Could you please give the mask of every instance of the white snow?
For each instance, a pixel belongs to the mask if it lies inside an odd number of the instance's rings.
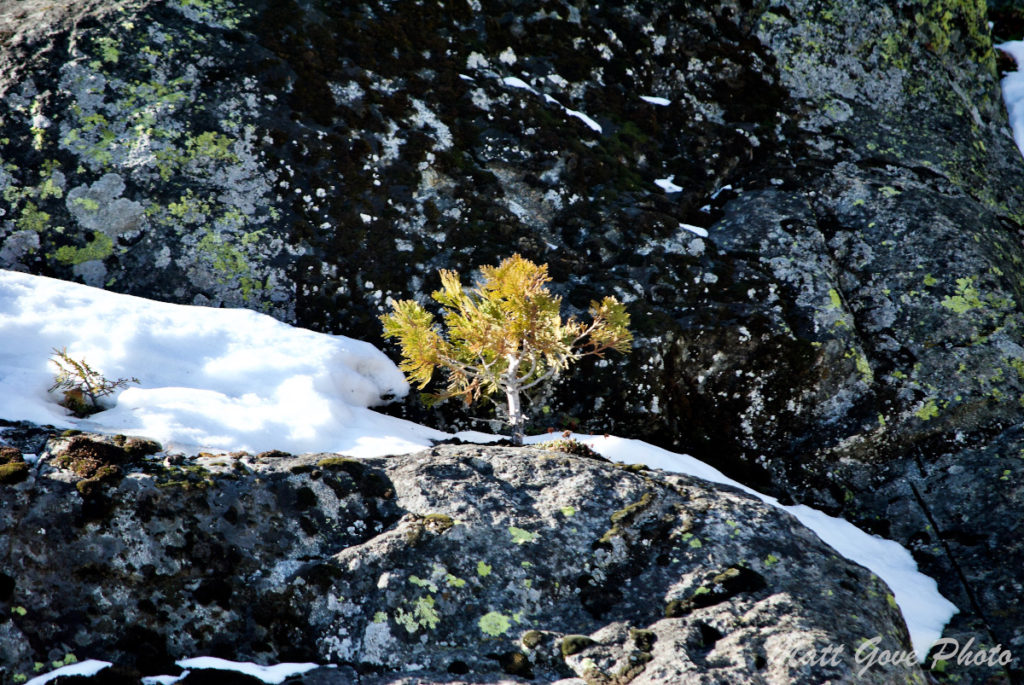
[[[663,189],[667,193],[681,192],[684,188],[674,183],[674,175],[671,175],[666,178],[661,179],[657,179],[653,182]]]
[[[647,96],[641,95],[639,98],[650,104],[661,106],[666,106],[671,105],[671,100],[662,97],[652,96]]]
[[[603,129],[596,121],[584,113],[563,106],[564,112],[570,116],[578,118],[586,124],[590,128],[598,133],[602,133]]]
[[[1018,70],[1007,74],[1001,81],[1004,101],[1015,140],[1019,149],[1024,155],[1024,71],[1021,70],[1024,65],[1024,41],[1009,41],[995,46],[1011,56],[1018,66]]]
[[[239,451],[338,452],[363,458],[419,451],[449,434],[371,411],[386,396],[405,396],[409,386],[393,362],[369,343],[292,327],[256,312],[166,304],[42,277],[0,270],[0,418],[112,433],[136,434],[160,440],[168,450]],[[919,573],[909,552],[896,543],[869,535],[850,524],[802,505],[787,507],[734,481],[701,461],[638,441],[613,437],[575,436],[608,458],[686,474],[739,488],[794,515],[840,553],[872,570],[890,586],[905,617],[917,655],[922,658],[957,608],[938,594],[935,581]],[[47,389],[52,382],[51,348],[66,346],[71,357],[84,358],[109,378],[136,376],[142,381],[111,398],[109,409],[84,420],[71,417]],[[249,665],[265,678],[278,677],[286,668]],[[457,437],[480,442],[497,439],[486,433],[464,432]],[[73,665],[78,668],[103,668],[106,662],[89,662]],[[532,443],[552,439],[546,434],[529,438]],[[36,678],[29,685],[47,682]]]
[[[362,341],[295,328],[250,310],[205,308],[161,303],[47,278],[0,270],[0,417],[68,428],[147,436],[162,442],[166,448],[194,453],[200,450],[241,450],[336,451],[356,456],[379,454],[385,448],[396,453],[416,451],[443,433],[367,409],[409,392],[404,376],[382,352]],[[47,390],[53,382],[52,349],[65,347],[75,359],[83,359],[108,378],[137,377],[141,382],[120,392],[107,411],[79,420],[58,404],[60,398]]]
[[[42,685],[59,677],[70,676],[79,676],[90,677],[104,669],[112,665],[111,662],[92,660],[85,660],[85,661],[63,666],[47,673],[33,678],[27,681],[24,685]]]
[[[177,666],[187,669],[213,669],[234,671],[254,677],[261,680],[269,685],[279,685],[290,677],[303,674],[320,666],[314,663],[284,663],[271,666],[263,666],[249,662],[236,662],[214,657],[197,657],[176,661]]]
[[[680,223],[679,228],[693,233],[701,237],[708,237],[709,233],[705,228],[700,227],[685,223]]]
[[[598,133],[602,133],[603,129],[597,122],[585,113],[571,109],[563,105],[556,99],[548,94],[543,94],[546,103],[557,105],[568,115],[579,119],[590,128]],[[509,87],[526,90],[535,95],[541,94],[527,83],[518,77],[505,77],[501,79],[502,83]]]
[[[506,77],[501,80],[507,86],[520,89],[524,89],[536,95],[537,91],[527,83],[518,77]]]

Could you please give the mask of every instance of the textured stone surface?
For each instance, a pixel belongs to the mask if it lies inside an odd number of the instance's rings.
[[[535,448],[444,446],[414,455],[358,462],[329,455],[205,457],[175,465],[140,456],[149,446],[80,436],[52,441],[39,467],[22,483],[0,486],[0,579],[4,580],[0,629],[0,681],[67,656],[107,659],[145,674],[175,671],[173,659],[205,653],[241,661],[313,661],[343,665],[344,671],[319,670],[308,682],[478,682],[545,682],[578,677],[590,683],[764,682],[797,683],[848,678],[857,667],[852,656],[862,639],[880,636],[883,649],[909,650],[905,627],[887,587],[866,570],[841,558],[789,515],[731,489],[680,476]],[[87,456],[119,464],[123,472],[95,487],[82,487],[81,460]],[[917,667],[869,669],[864,682],[925,682]],[[831,645],[846,645],[844,658],[831,665],[802,665],[797,657]]]
[[[470,270],[516,251],[549,265],[569,309],[584,309],[593,296],[611,291],[629,302],[638,340],[630,357],[585,369],[555,389],[543,422],[636,436],[701,457],[752,486],[824,507],[913,544],[927,533],[949,558],[936,565],[943,593],[970,597],[959,620],[979,642],[1020,645],[1020,622],[1003,608],[1022,603],[1014,526],[1024,507],[1016,489],[990,500],[986,478],[957,478],[955,495],[940,487],[949,468],[992,450],[1015,484],[1024,470],[1010,441],[990,441],[1023,418],[1022,162],[1006,127],[984,4],[978,1],[640,2],[580,5],[563,1],[330,3],[285,0],[74,3],[0,0],[0,265],[174,301],[257,308],[317,330],[360,333],[374,341],[385,300],[433,290],[438,266]],[[985,546],[961,546],[963,521],[976,520],[981,506],[992,507]],[[466,426],[458,407],[431,414],[411,400],[403,411],[435,425]],[[1020,13],[1000,1],[991,16],[1011,31]],[[653,182],[670,176],[682,191],[668,194]],[[667,98],[668,107],[647,102],[641,95]],[[935,487],[908,488],[912,476]],[[707,229],[702,239],[681,223]],[[892,510],[879,491],[899,499]]]

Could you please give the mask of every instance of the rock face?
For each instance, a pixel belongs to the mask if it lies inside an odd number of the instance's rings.
[[[386,300],[433,290],[438,266],[469,271],[515,252],[549,265],[570,310],[584,309],[592,298],[612,291],[629,302],[638,341],[629,359],[587,368],[549,397],[552,420],[641,437],[701,457],[753,486],[827,508],[916,547],[923,568],[962,609],[949,634],[1024,652],[1021,607],[1020,542],[1012,527],[1022,513],[1018,433],[1024,399],[1022,164],[1006,125],[984,3],[973,0],[583,3],[539,0],[341,3],[285,0],[72,3],[0,2],[0,267],[29,270],[167,300],[257,308],[317,330],[373,333]],[[993,17],[1012,24],[1019,13],[1000,5]],[[429,420],[458,423],[457,409]]]
[[[359,461],[329,455],[208,457],[172,466],[145,456],[152,444],[78,436],[53,442],[27,480],[0,486],[0,664],[0,682],[15,682],[37,662],[61,661],[67,654],[113,661],[127,672],[174,672],[173,659],[202,654],[242,660],[334,663],[339,669],[320,669],[308,682],[380,683],[419,678],[416,682],[550,682],[566,678],[578,683],[812,683],[847,680],[860,666],[852,656],[863,639],[879,638],[881,649],[909,651],[905,628],[887,587],[866,570],[839,557],[792,517],[739,492],[679,475],[610,463],[598,457],[533,448],[445,446],[409,456]],[[925,682],[919,668],[875,665],[862,682]],[[98,484],[82,470],[93,461],[118,465],[121,472]],[[800,658],[841,644],[841,657],[810,664]]]

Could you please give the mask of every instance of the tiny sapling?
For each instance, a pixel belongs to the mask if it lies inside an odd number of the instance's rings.
[[[49,391],[62,390],[64,398],[61,405],[68,409],[77,417],[82,418],[103,410],[99,403],[100,398],[113,394],[115,390],[126,387],[130,383],[138,384],[139,380],[133,377],[110,380],[94,369],[83,359],[77,360],[68,355],[66,348],[54,349],[50,360],[57,368],[54,382]]]
[[[443,392],[423,397],[430,403],[456,397],[469,404],[485,398],[495,402],[492,395],[504,395],[513,445],[523,445],[525,418],[522,394],[555,378],[585,355],[603,356],[608,349],[628,353],[632,340],[626,307],[611,295],[591,304],[589,325],[573,317],[563,320],[560,313],[561,298],[549,293],[547,265],[538,265],[516,254],[495,266],[481,266],[483,279],[470,289],[463,288],[457,271],[440,270],[442,288],[430,296],[441,305],[443,324],[436,324],[434,316],[413,300],[394,301],[392,313],[381,317],[386,337],[398,338],[403,358],[400,367],[415,384],[424,389],[438,366],[447,373],[448,386]]]

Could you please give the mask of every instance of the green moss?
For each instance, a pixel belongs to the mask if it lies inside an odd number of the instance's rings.
[[[620,470],[632,473],[639,473],[650,470],[648,466],[640,463],[634,464],[627,464],[620,462],[615,462],[612,467]]]
[[[544,634],[536,630],[530,630],[523,634],[521,640],[523,645],[527,648],[532,650],[538,646],[544,640]]]
[[[364,465],[359,460],[343,457],[327,457],[317,462],[318,468],[333,470],[341,470],[349,472],[354,469],[359,471],[363,471]]]
[[[632,524],[638,515],[651,506],[654,501],[654,495],[650,492],[645,492],[643,496],[637,501],[615,512],[610,516],[610,520],[613,525],[598,541],[598,544],[608,544],[613,537],[621,535],[625,527]]]
[[[423,522],[427,529],[439,535],[454,526],[454,520],[449,516],[439,513],[433,513],[425,516]]]
[[[630,638],[638,650],[645,652],[650,652],[653,648],[654,643],[657,641],[657,635],[652,631],[632,628],[630,631]]]
[[[568,635],[560,642],[560,651],[563,657],[567,657],[578,653],[597,643],[588,636],[582,635]]]
[[[510,652],[499,656],[499,663],[503,671],[507,674],[529,679],[533,679],[532,665],[527,657],[520,652]]]
[[[57,249],[55,256],[57,260],[65,264],[76,265],[88,261],[105,259],[113,253],[113,239],[101,232],[93,232],[93,239],[83,247],[64,246]]]
[[[15,462],[0,465],[0,485],[11,485],[22,482],[28,478],[30,465],[24,462]]]

